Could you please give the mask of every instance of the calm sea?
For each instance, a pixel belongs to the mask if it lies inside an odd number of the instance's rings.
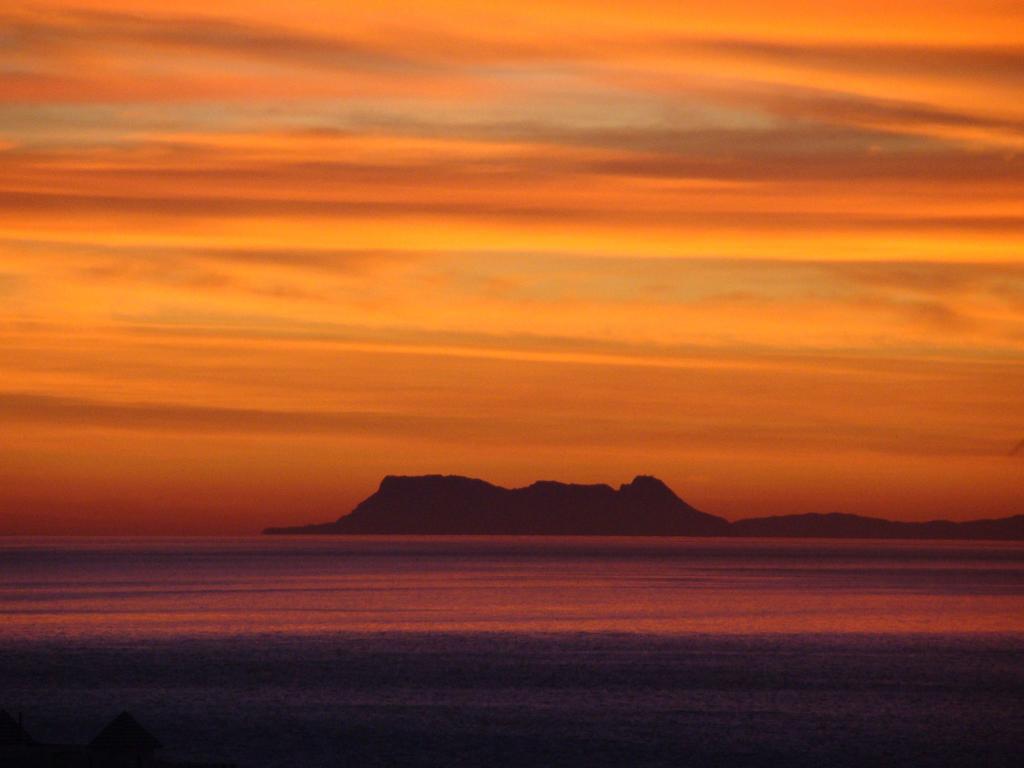
[[[0,707],[24,714],[27,728],[40,739],[83,742],[119,711],[127,707],[167,745],[168,757],[232,761],[253,768],[318,768],[322,766],[1019,766],[1024,749],[1024,545],[1015,543],[855,542],[652,539],[438,538],[117,539],[0,539]]]

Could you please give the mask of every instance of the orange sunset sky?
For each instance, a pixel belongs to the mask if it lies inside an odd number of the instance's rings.
[[[383,474],[459,473],[517,486],[540,478],[618,484],[641,472],[658,475],[694,506],[730,518],[791,512],[842,511],[905,519],[986,517],[1024,512],[1024,22],[1019,0],[772,2],[405,2],[84,0],[65,3],[4,2],[0,15],[0,532],[248,533],[267,525],[334,519],[372,491]]]

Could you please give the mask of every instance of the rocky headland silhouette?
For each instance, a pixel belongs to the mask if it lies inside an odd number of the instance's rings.
[[[808,538],[964,539],[1024,540],[1024,514],[1005,518],[957,522],[942,520],[912,523],[848,514],[806,514],[753,518],[734,522],[700,511],[681,499],[660,479],[642,475],[616,489],[606,484],[582,485],[541,480],[523,488],[507,489],[479,479],[447,475],[385,476],[377,491],[337,521],[299,526],[266,528],[265,535],[574,535],[787,537]]]
[[[699,511],[687,504],[656,478],[642,476],[616,489],[604,484],[584,485],[540,481],[523,488],[507,489],[481,480],[457,476],[430,475],[415,477],[385,476],[378,490],[347,515],[331,523],[290,528],[269,528],[264,533],[357,534],[403,534],[550,535],[659,535],[704,536],[725,534],[729,525],[726,520]]]

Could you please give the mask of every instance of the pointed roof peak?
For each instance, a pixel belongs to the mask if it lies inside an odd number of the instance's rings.
[[[151,734],[127,711],[123,711],[106,726],[92,741],[89,746],[99,750],[118,752],[149,752],[162,747],[161,743]]]

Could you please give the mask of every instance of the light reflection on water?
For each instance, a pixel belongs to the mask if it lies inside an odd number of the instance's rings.
[[[215,539],[0,539],[0,638],[208,636],[350,632],[634,632],[660,634],[885,633],[1024,633],[1024,544],[1004,543],[500,537],[488,538],[221,538]]]
[[[33,734],[45,740],[84,742],[123,707],[132,710],[167,745],[172,759],[234,761],[244,768],[333,768],[360,766],[529,768],[533,766],[810,768],[1018,766],[1024,743],[1024,548],[1020,544],[621,539],[378,539],[9,539],[0,541],[0,706],[24,714]]]

